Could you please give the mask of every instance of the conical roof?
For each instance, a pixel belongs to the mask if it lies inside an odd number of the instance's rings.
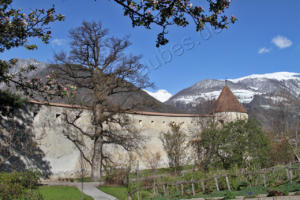
[[[242,106],[236,97],[229,88],[228,86],[225,86],[222,91],[216,102],[214,104],[211,113],[228,112],[234,112],[247,113],[246,109]]]

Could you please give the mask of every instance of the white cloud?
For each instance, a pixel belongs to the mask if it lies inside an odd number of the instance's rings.
[[[168,100],[168,99],[173,95],[166,90],[162,89],[158,90],[156,92],[152,92],[145,90],[144,91],[148,93],[151,96],[162,102],[164,102]]]
[[[54,46],[63,46],[66,42],[66,40],[65,39],[61,39],[55,38],[57,39],[53,39],[51,42],[51,45]]]
[[[258,51],[259,55],[260,54],[270,53],[271,51],[271,49],[264,47],[262,49],[261,47]]]
[[[287,48],[291,46],[292,46],[293,42],[287,38],[283,36],[277,36],[272,39],[272,43],[275,44],[278,48],[282,49]]]

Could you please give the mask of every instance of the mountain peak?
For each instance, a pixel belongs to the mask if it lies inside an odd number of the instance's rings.
[[[290,94],[296,98],[300,98],[300,73],[292,72],[274,72],[276,73],[258,74],[254,74],[247,76],[235,79],[228,79],[227,84],[232,92],[241,103],[246,104],[251,103],[256,95],[261,96],[267,97],[271,95],[274,100],[278,96],[274,95],[280,91],[286,91]],[[206,79],[197,83],[190,87],[180,91],[167,101],[166,103],[177,107],[188,112],[195,112],[196,106],[200,103],[207,101],[211,101],[218,98],[222,89],[225,84],[225,80],[220,80]]]
[[[290,72],[273,72],[275,73],[258,74],[254,74],[247,76],[235,79],[227,79],[230,81],[236,83],[246,79],[271,79],[280,81],[287,80],[295,79],[300,80],[300,73]]]
[[[173,96],[172,95],[172,94],[168,92],[169,91],[162,89],[157,90],[156,92],[152,92],[145,90],[144,91],[148,93],[148,94],[161,102],[165,102],[166,101]]]

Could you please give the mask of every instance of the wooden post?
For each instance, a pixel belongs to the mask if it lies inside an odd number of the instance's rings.
[[[169,195],[168,192],[168,183],[166,186],[166,195],[168,196]]]
[[[132,200],[131,196],[128,194],[128,200]]]
[[[290,182],[292,185],[293,173],[292,169],[292,165],[290,162],[289,164],[289,170]]]
[[[192,188],[193,196],[195,196],[195,187],[193,181],[192,183]]]
[[[163,188],[164,196],[166,196],[166,188],[164,183],[162,186]]]
[[[156,194],[156,184],[154,180],[153,189],[154,197]]]
[[[265,187],[266,188],[267,187],[266,180],[266,175],[264,171],[262,175],[263,175],[264,188]]]
[[[289,172],[290,182],[292,185],[293,176],[293,172],[291,168],[289,168]]]
[[[137,200],[141,199],[139,197],[139,190],[137,190]]]
[[[204,182],[205,181],[201,180],[202,191],[204,194],[205,191],[205,187]]]
[[[217,191],[221,191],[219,189],[217,177],[215,175],[214,178]]]
[[[228,190],[231,191],[230,183],[228,177],[227,173],[225,177],[225,178]]]
[[[181,194],[183,197],[184,193],[184,185],[183,184],[179,184],[181,185]]]
[[[286,171],[287,179],[290,180],[290,176],[288,168],[286,168]]]
[[[250,182],[250,187],[252,187],[252,175],[250,174],[248,174]]]

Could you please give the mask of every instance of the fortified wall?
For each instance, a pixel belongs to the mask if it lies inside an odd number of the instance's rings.
[[[91,120],[92,112],[86,107],[53,103],[45,103],[33,101],[29,101],[29,104],[24,108],[18,110],[13,119],[23,131],[32,134],[33,140],[37,143],[41,156],[37,159],[29,159],[21,153],[16,152],[26,167],[27,168],[37,168],[42,171],[45,170],[50,177],[54,179],[59,178],[79,177],[81,166],[81,160],[80,153],[74,144],[66,137],[65,133],[69,131],[76,131],[68,126],[62,119],[62,114],[66,112],[73,113],[82,111],[81,117],[78,120],[78,125],[85,130],[91,128]],[[182,129],[188,136],[188,140],[193,139],[193,132],[201,129],[200,124],[206,124],[212,120],[216,120],[221,123],[225,123],[231,121],[248,118],[247,112],[241,105],[228,87],[224,87],[210,114],[205,115],[191,114],[183,114],[161,113],[136,111],[125,114],[132,120],[132,125],[136,127],[139,132],[147,138],[145,147],[142,152],[151,152],[153,153],[160,152],[162,159],[159,167],[168,167],[168,159],[163,149],[162,144],[159,138],[161,133],[170,130],[169,123],[171,122],[182,123]],[[104,150],[111,154],[115,160],[121,162],[126,160],[126,152],[119,147],[111,145]],[[136,154],[141,168],[147,168],[147,165],[143,158],[143,154],[140,151],[140,155]],[[6,128],[7,133],[11,131],[8,125],[3,122],[8,118],[2,118],[1,126]],[[91,146],[91,141],[85,138],[84,140],[87,147]],[[89,165],[85,164],[85,170],[90,172]],[[187,160],[192,155],[187,155]]]

